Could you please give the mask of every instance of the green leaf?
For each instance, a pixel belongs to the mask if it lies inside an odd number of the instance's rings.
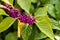
[[[0,23],[3,19],[3,16],[0,15]]]
[[[0,9],[0,15],[4,15],[9,16],[4,10]]]
[[[38,8],[41,4],[41,2],[39,1],[37,1],[37,6]]]
[[[31,0],[32,3],[36,3],[38,1],[36,0]]]
[[[18,25],[18,21],[15,21],[13,25],[14,30],[17,30]]]
[[[55,6],[56,10],[59,11],[60,10],[60,6],[58,5],[60,5],[60,1],[58,0]]]
[[[53,19],[51,19],[53,25],[53,29],[55,29],[60,30],[60,26],[59,22]]]
[[[56,12],[54,6],[51,4],[49,4],[48,8],[48,12],[52,17],[56,18]]]
[[[31,5],[31,1],[29,0],[17,0],[17,2],[21,7],[23,9],[28,13],[31,13],[29,12]]]
[[[30,8],[30,13],[34,14],[33,13],[35,12],[34,7],[32,4]]]
[[[60,1],[57,1],[56,6],[55,4],[56,11],[57,9],[56,16],[57,14],[57,19],[60,19]]]
[[[56,4],[58,0],[51,0],[50,3],[51,4]]]
[[[38,8],[35,13],[35,16],[42,16],[47,15],[47,12],[48,6],[43,7],[39,8]]]
[[[34,40],[39,40],[40,39],[47,38],[47,36],[43,33],[41,31],[38,35],[36,34],[37,35]]]
[[[29,40],[35,40],[36,37],[40,32],[37,27],[36,25],[32,25],[32,30],[31,34],[29,38]]]
[[[24,25],[22,29],[21,33],[23,40],[28,40],[31,34],[32,28],[31,24],[30,26],[26,25]]]
[[[13,7],[13,0],[1,0],[9,4]]]
[[[20,9],[20,13],[21,11],[21,7],[18,5],[17,0],[15,0],[14,6],[15,8]]]
[[[41,4],[44,5],[51,3],[50,2],[50,0],[40,0]]]
[[[52,28],[52,24],[48,16],[47,15],[45,16],[37,16],[36,19],[36,24],[39,29],[40,30],[42,30],[40,31],[47,35],[50,39],[54,40],[54,36]]]
[[[11,27],[11,26],[15,21],[16,19],[10,17],[6,17],[0,24],[0,33],[6,30],[10,27]]]
[[[3,1],[10,4],[9,0],[1,0]]]
[[[17,36],[17,32],[12,32],[14,33],[8,33],[5,38],[5,40],[18,40]]]
[[[13,1],[15,0],[9,0],[9,1],[13,6]]]

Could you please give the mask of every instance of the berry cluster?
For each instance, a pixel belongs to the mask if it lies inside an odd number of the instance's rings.
[[[32,24],[36,21],[35,20],[34,16],[31,17],[27,14],[25,13],[21,15],[19,19],[21,22],[30,23],[28,24]]]
[[[24,13],[21,15],[20,11],[18,9],[10,7],[12,6],[8,4],[4,2],[3,1],[2,5],[7,7],[8,8],[3,8],[11,17],[16,18],[17,18],[22,22],[26,23],[31,24],[35,23],[35,19],[33,15],[32,17],[25,13]]]

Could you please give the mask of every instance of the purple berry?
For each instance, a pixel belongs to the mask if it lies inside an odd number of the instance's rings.
[[[14,18],[18,18],[20,21],[25,23],[30,24],[30,25],[35,23],[35,19],[33,15],[32,17],[25,13],[24,13],[21,15],[19,10],[15,8],[10,8],[8,7],[12,6],[4,2],[1,4],[7,7],[7,8],[3,8],[10,16]]]
[[[19,19],[20,21],[28,24],[34,24],[35,22],[35,18],[33,16],[31,17],[27,14],[25,13],[21,15]]]
[[[4,11],[8,13],[11,17],[16,18],[20,16],[21,15],[19,10],[14,8],[12,9],[3,8]]]

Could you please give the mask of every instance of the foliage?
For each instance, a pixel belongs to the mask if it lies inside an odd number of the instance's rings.
[[[0,40],[18,40],[17,34],[18,30],[18,26],[21,27],[21,26],[17,25],[20,24],[22,25],[22,28],[21,33],[20,31],[21,35],[19,34],[21,36],[19,40],[55,40],[56,39],[55,36],[60,36],[60,0],[4,0],[0,0]],[[31,25],[25,23],[24,25],[18,22],[21,22],[17,20],[19,19],[15,18],[13,18],[6,13],[8,12],[6,12],[1,8],[7,8],[5,6],[1,5],[1,2],[3,1],[9,4],[14,8],[15,8],[19,9],[21,14],[23,14],[23,12],[26,12],[28,15],[36,17],[35,18],[35,23]]]

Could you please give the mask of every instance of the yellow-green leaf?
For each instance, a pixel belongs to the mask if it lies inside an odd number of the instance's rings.
[[[47,5],[43,7],[37,9],[35,13],[36,16],[42,16],[47,15],[48,6]]]
[[[9,0],[9,1],[13,6],[13,1],[15,0]]]
[[[29,12],[31,5],[31,1],[29,0],[17,0],[17,2],[20,6],[20,7],[26,11],[27,13],[31,13]]]
[[[15,21],[16,19],[10,17],[6,17],[0,24],[0,33],[6,30],[10,27],[11,27],[11,26]]]
[[[9,0],[1,0],[3,1],[10,4]]]
[[[54,36],[52,28],[52,24],[48,16],[46,15],[44,16],[37,16],[36,19],[36,25],[38,26],[39,30],[40,30],[45,34],[51,39],[54,40]]]
[[[4,10],[0,9],[0,15],[4,15],[9,16]]]
[[[32,3],[36,3],[38,1],[36,0],[31,0]]]
[[[1,0],[11,5],[13,5],[13,0]]]

